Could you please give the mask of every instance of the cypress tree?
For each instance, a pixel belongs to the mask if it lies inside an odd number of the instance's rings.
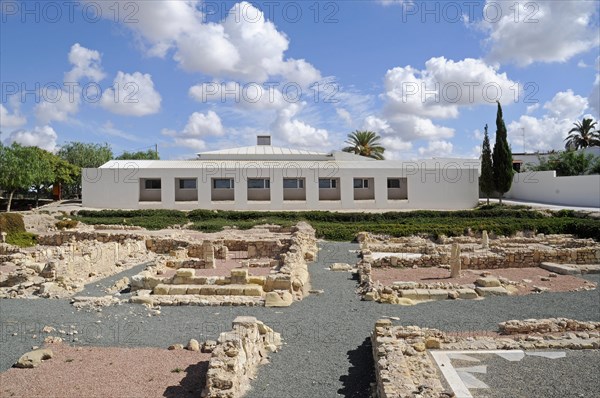
[[[486,123],[484,131],[484,137],[482,147],[481,170],[481,175],[479,181],[480,190],[486,195],[487,201],[488,206],[489,204],[489,198],[495,187],[494,180],[492,158],[492,154],[489,141],[488,132],[488,127]]]
[[[512,154],[507,139],[507,132],[503,117],[502,110],[499,100],[496,121],[496,140],[494,145],[492,158],[493,162],[493,167],[494,185],[495,189],[499,194],[499,203],[502,204],[502,200],[503,194],[510,190],[512,184],[512,180],[514,172],[512,164]]]

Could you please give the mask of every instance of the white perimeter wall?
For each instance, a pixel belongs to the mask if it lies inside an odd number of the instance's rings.
[[[174,209],[189,210],[197,208],[227,210],[303,210],[382,209],[388,210],[403,209],[466,209],[475,207],[478,202],[478,172],[474,169],[439,168],[433,169],[335,168],[321,167],[317,168],[269,169],[236,169],[214,168],[208,170],[200,168],[152,168],[126,169],[83,169],[83,207],[115,209]],[[211,178],[235,178],[235,202],[211,202]],[[271,201],[247,201],[247,178],[271,178]],[[162,178],[162,202],[139,202],[139,178]],[[198,202],[175,202],[175,178],[198,178]],[[282,181],[284,177],[294,178],[305,177],[306,201],[283,201],[283,192]],[[341,190],[341,201],[318,201],[318,178],[340,178]],[[353,178],[374,178],[375,190],[375,199],[354,201]],[[387,200],[387,178],[388,178],[406,177],[408,186],[408,200]]]
[[[513,179],[513,183],[510,191],[505,194],[505,198],[543,203],[573,206],[592,207],[596,207],[600,208],[600,175],[556,177],[556,171],[543,171],[539,172],[532,172],[516,173]]]

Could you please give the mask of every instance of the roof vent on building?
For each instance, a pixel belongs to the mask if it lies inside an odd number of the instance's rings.
[[[270,146],[271,144],[271,136],[269,135],[261,135],[257,136],[257,145],[262,146]]]

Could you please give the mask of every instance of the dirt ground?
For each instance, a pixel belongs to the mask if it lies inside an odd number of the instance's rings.
[[[199,397],[204,386],[210,354],[181,350],[170,350],[154,348],[72,347],[65,344],[53,344],[48,347],[54,352],[54,358],[42,362],[39,367],[32,369],[22,369],[12,368],[0,374],[0,397],[57,398],[84,398],[128,397],[137,398],[164,397],[173,398]]]
[[[474,284],[477,278],[481,277],[483,273],[499,278],[504,278],[517,283],[517,295],[522,295],[532,293],[535,286],[549,289],[549,291],[558,292],[571,291],[588,286],[596,286],[592,283],[580,277],[552,274],[548,271],[541,268],[513,268],[486,270],[463,270],[460,278],[450,278],[450,270],[437,267],[426,268],[372,268],[372,281],[379,281],[384,285],[391,285],[396,281],[411,281],[429,284],[440,282],[464,285],[469,284]]]

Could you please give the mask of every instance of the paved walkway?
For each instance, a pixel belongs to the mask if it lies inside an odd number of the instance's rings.
[[[21,354],[40,344],[40,330],[45,324],[68,331],[72,325],[79,333],[65,338],[78,345],[127,346],[144,346],[165,347],[174,343],[186,343],[191,337],[200,340],[216,338],[220,332],[230,330],[232,320],[239,315],[255,316],[283,334],[284,344],[281,351],[272,355],[272,363],[261,368],[258,378],[254,380],[248,398],[291,398],[368,397],[369,384],[373,379],[373,367],[369,337],[376,320],[384,316],[398,316],[402,324],[438,328],[448,331],[496,330],[499,322],[511,319],[562,317],[600,321],[599,290],[571,293],[551,293],[514,297],[498,297],[474,301],[446,301],[426,303],[410,307],[405,307],[360,301],[354,291],[357,286],[350,273],[329,271],[324,268],[333,262],[355,262],[357,245],[345,243],[322,243],[318,261],[309,266],[313,288],[325,290],[323,295],[312,295],[288,308],[194,307],[163,307],[159,316],[148,317],[148,312],[143,306],[127,304],[105,308],[100,312],[76,311],[67,300],[0,300],[0,372],[12,365]],[[587,277],[598,282],[600,277],[596,275]],[[125,395],[132,396],[133,390]]]
[[[533,208],[541,209],[556,210],[572,210],[581,211],[600,212],[600,207],[588,207],[574,206],[555,204],[551,204],[535,202],[523,201],[524,200],[503,199],[503,204],[512,205],[522,205],[529,206]],[[490,199],[490,203],[499,203],[498,199]],[[486,199],[480,199],[479,202],[482,203],[486,203]]]

